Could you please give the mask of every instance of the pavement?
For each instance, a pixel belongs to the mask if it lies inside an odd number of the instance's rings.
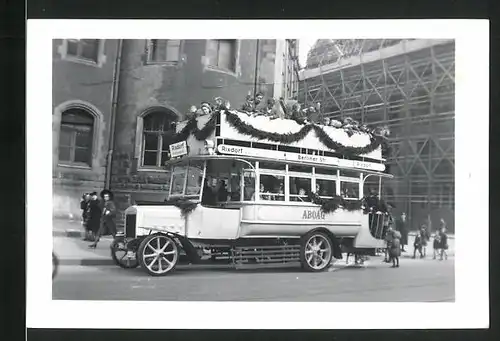
[[[111,236],[106,236],[102,237],[96,249],[88,249],[90,242],[86,242],[82,240],[84,236],[84,230],[80,221],[74,220],[69,220],[53,219],[53,250],[59,259],[60,265],[103,266],[116,266],[111,258],[110,252]],[[410,233],[408,239],[408,243],[407,252],[402,254],[402,258],[411,258],[413,255],[413,246],[414,234]],[[454,257],[455,251],[455,244],[454,235],[449,235],[449,244],[448,257]],[[346,253],[343,259],[335,262],[349,266],[354,266],[354,257],[350,257],[350,262],[345,264]],[[427,258],[432,258],[432,239],[427,248]]]
[[[53,282],[53,299],[90,300],[152,300],[243,301],[306,301],[367,302],[376,301],[396,302],[421,301],[425,302],[454,301],[454,253],[455,247],[454,238],[449,238],[450,247],[448,251],[449,259],[444,261],[432,260],[432,244],[428,247],[426,259],[411,259],[413,252],[413,236],[409,235],[409,246],[400,259],[400,268],[391,268],[389,264],[383,262],[383,255],[371,257],[362,265],[356,265],[352,255],[347,263],[345,259],[333,261],[328,271],[319,273],[303,273],[298,264],[292,264],[288,267],[278,266],[264,269],[258,265],[236,270],[232,265],[194,265],[180,263],[174,272],[164,277],[153,277],[144,272],[140,267],[133,269],[123,269],[115,265],[111,259],[110,250],[111,237],[102,238],[96,249],[88,249],[89,242],[83,241],[83,229],[79,221],[66,221],[54,220],[53,249],[59,259],[60,267],[57,275]]]
[[[454,258],[438,261],[402,258],[399,268],[393,268],[376,258],[372,258],[363,266],[345,266],[339,262],[334,264],[329,271],[317,273],[302,272],[299,267],[264,269],[252,269],[238,270],[228,267],[214,268],[198,267],[186,265],[177,267],[175,271],[164,277],[151,277],[140,268],[132,269],[123,269],[116,266],[62,266],[53,282],[52,293],[53,299],[58,300],[187,301],[258,301],[332,302],[455,302],[455,292]]]

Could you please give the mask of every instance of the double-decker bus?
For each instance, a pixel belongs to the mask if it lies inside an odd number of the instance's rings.
[[[125,268],[141,266],[149,275],[160,276],[172,273],[183,254],[192,262],[219,261],[229,262],[237,267],[247,264],[277,264],[298,263],[304,270],[314,272],[327,270],[333,258],[342,259],[342,252],[367,253],[379,248],[384,248],[383,231],[387,215],[376,205],[366,206],[364,183],[368,177],[377,177],[380,181],[374,190],[380,192],[381,178],[392,176],[386,173],[381,150],[381,139],[371,133],[360,131],[349,132],[344,129],[286,119],[272,119],[264,115],[250,115],[243,111],[222,109],[177,124],[177,142],[170,146],[170,160],[165,163],[171,174],[170,186],[165,203],[161,205],[133,205],[125,210],[125,233],[116,239],[112,247],[112,256],[116,263]]]

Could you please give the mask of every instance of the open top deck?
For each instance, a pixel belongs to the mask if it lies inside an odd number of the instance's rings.
[[[371,133],[311,123],[301,124],[291,119],[272,119],[264,115],[252,116],[245,112],[234,110],[220,110],[208,115],[199,116],[178,124],[177,129],[177,142],[186,141],[187,149],[183,156],[193,157],[207,155],[231,155],[235,157],[278,160],[282,161],[331,166],[344,169],[356,169],[375,172],[384,172],[385,168],[381,147],[384,142],[384,138]],[[177,154],[173,150],[171,159],[175,159]],[[175,143],[171,149],[176,148]]]

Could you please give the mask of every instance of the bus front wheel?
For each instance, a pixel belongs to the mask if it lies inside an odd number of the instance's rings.
[[[164,276],[173,271],[177,264],[179,257],[179,250],[174,240],[165,234],[157,233],[159,234],[154,234],[147,237],[142,241],[139,247],[138,254],[139,262],[142,268],[152,276]]]

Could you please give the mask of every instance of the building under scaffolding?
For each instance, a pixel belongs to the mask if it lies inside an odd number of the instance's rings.
[[[437,227],[441,218],[445,220],[450,231],[454,231],[454,84],[455,44],[453,40],[423,40],[417,39],[381,40],[318,40],[309,53],[306,67],[300,74],[298,101],[307,105],[321,101],[321,111],[324,116],[338,119],[349,117],[371,126],[387,125],[391,132],[391,154],[388,158],[389,168],[395,179],[386,180],[383,185],[383,194],[386,200],[395,204],[394,214],[407,212],[413,230],[423,223],[432,224],[432,229]]]

